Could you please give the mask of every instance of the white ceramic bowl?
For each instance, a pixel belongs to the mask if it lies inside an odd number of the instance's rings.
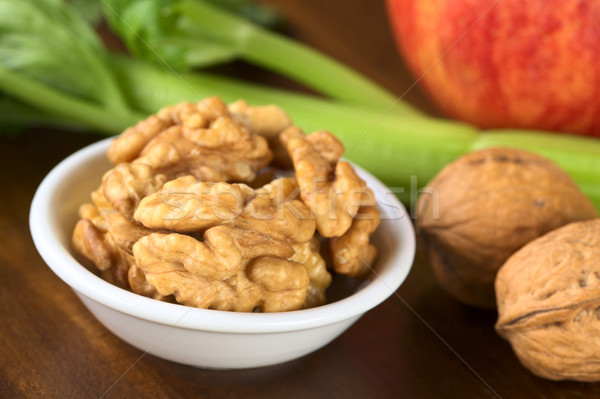
[[[50,172],[38,188],[32,203],[30,215],[30,227],[35,246],[49,267],[70,286],[96,318],[115,334],[127,342],[145,352],[180,363],[207,368],[244,368],[270,365],[294,359],[314,351],[332,341],[368,311],[392,295],[405,279],[413,262],[415,247],[414,230],[404,208],[390,191],[373,176],[358,168],[358,172],[376,194],[383,220],[374,237],[374,242],[379,251],[376,272],[359,287],[354,286],[344,297],[332,303],[312,309],[270,314],[229,312],[194,308],[152,300],[119,288],[103,280],[88,270],[75,259],[70,249],[70,236],[77,219],[77,210],[80,204],[89,200],[90,192],[99,186],[102,174],[111,167],[105,155],[110,138],[86,147],[65,159]]]

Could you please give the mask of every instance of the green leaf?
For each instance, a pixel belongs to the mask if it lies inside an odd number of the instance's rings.
[[[126,105],[110,71],[106,68],[105,51],[101,42],[89,25],[71,8],[62,0],[0,0],[0,64],[9,70],[17,72],[61,90],[118,110]]]
[[[137,57],[154,63],[163,67],[167,66],[176,70],[187,70],[193,67],[207,67],[229,61],[236,57],[235,50],[228,46],[199,37],[192,37],[186,34],[182,34],[179,27],[180,16],[172,12],[173,0],[103,0],[103,10],[112,30],[119,35],[131,53]]]
[[[77,12],[79,16],[93,26],[98,26],[102,21],[103,16],[102,12],[101,3],[102,0],[69,0],[69,3],[73,9]]]
[[[237,58],[239,54],[235,46],[205,37],[201,34],[194,35],[194,29],[189,26],[189,19],[173,11],[173,6],[177,5],[178,0],[102,0],[103,8],[106,18],[114,32],[118,34],[132,53],[137,57],[163,66],[167,64],[170,68],[181,71],[197,68],[209,67],[231,61]],[[251,21],[264,26],[275,27],[279,25],[281,20],[273,8],[257,4],[249,0],[207,0],[209,3],[244,17]]]

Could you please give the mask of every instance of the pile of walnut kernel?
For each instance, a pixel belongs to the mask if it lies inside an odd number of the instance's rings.
[[[250,106],[244,101],[226,104],[216,96],[197,103],[183,103],[167,107],[125,131],[111,143],[107,155],[115,167],[104,174],[100,187],[91,194],[91,202],[80,206],[80,219],[73,230],[72,247],[84,264],[95,266],[106,281],[144,296],[201,308],[247,312],[251,311],[274,312],[313,307],[326,303],[325,292],[332,279],[320,247],[328,248],[334,272],[361,278],[369,271],[376,257],[376,249],[370,242],[370,237],[380,222],[373,193],[355,173],[351,165],[339,160],[344,151],[343,145],[331,133],[320,131],[306,135],[292,125],[289,116],[276,106]]]

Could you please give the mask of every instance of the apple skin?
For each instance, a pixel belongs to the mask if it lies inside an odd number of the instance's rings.
[[[600,137],[600,0],[387,0],[388,13],[398,47],[409,67],[435,103],[450,117],[470,122],[484,128],[527,128],[567,132]]]

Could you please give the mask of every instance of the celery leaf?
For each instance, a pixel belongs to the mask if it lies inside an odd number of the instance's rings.
[[[91,28],[74,10],[61,0],[0,0],[0,65],[7,69],[18,73],[70,94],[102,104],[109,108],[119,109],[125,106],[123,98],[106,64],[105,51],[102,43]]]

